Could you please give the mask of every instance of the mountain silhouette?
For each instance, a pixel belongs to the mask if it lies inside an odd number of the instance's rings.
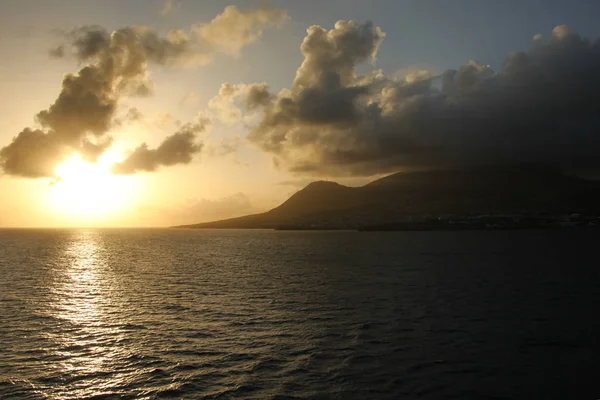
[[[179,226],[189,228],[234,228],[245,229],[254,228],[277,229],[351,229],[388,224],[401,221],[444,216],[464,216],[510,214],[533,215],[553,215],[577,213],[588,215],[600,215],[600,182],[570,176],[549,168],[526,166],[498,168],[481,168],[474,170],[429,171],[397,173],[374,181],[361,187],[347,187],[334,182],[324,181],[313,182],[297,192],[281,205],[265,213],[211,222]]]

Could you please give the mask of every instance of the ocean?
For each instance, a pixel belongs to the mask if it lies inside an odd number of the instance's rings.
[[[406,232],[215,231],[162,229],[85,229],[27,230],[0,229],[0,399],[139,399],[174,398],[247,399],[600,399],[600,231],[594,230],[524,231]]]

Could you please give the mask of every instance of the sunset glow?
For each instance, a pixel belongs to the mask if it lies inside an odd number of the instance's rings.
[[[49,193],[50,201],[56,210],[71,217],[88,218],[107,216],[126,207],[130,201],[135,190],[135,186],[127,177],[115,176],[110,173],[110,166],[116,161],[109,153],[100,158],[96,164],[92,164],[85,161],[78,155],[74,155],[61,164],[56,169],[56,174],[59,180],[51,186]]]

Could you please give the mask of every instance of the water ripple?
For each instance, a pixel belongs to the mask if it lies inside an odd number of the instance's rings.
[[[531,232],[427,232],[397,233],[135,230],[0,230],[0,398],[31,399],[142,399],[177,398],[229,399],[279,399],[600,398],[595,372],[600,370],[600,323],[592,305],[600,304],[600,269],[595,249],[598,238],[591,233]]]

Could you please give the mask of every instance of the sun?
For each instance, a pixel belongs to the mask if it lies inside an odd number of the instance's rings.
[[[56,168],[57,181],[51,186],[49,193],[51,201],[55,209],[72,217],[87,218],[105,217],[124,209],[129,205],[135,188],[129,177],[115,176],[110,173],[110,166],[117,160],[109,155],[101,156],[96,163],[89,163],[85,161],[78,155],[74,154]]]

